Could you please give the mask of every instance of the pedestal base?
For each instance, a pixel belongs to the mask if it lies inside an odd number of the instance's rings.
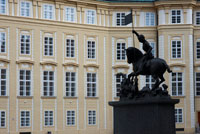
[[[123,101],[115,102],[109,102],[109,105],[113,106],[114,110],[114,134],[175,134],[175,112],[174,108],[175,104],[179,102],[179,100],[177,99],[163,98],[150,98],[152,99],[136,100]]]

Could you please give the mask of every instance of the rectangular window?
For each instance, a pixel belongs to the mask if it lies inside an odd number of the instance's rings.
[[[0,14],[6,14],[6,0],[0,0]]]
[[[120,96],[121,85],[122,79],[123,81],[123,76],[119,74],[116,74],[116,78],[115,76],[116,80],[116,92],[115,96],[118,97]]]
[[[153,56],[156,57],[156,47],[155,42],[149,42],[150,46],[152,47],[152,51],[151,51]]]
[[[96,111],[88,111],[88,125],[96,125]]]
[[[43,74],[43,95],[46,96],[54,96],[54,72],[52,71],[44,71]]]
[[[172,96],[182,96],[183,94],[183,77],[181,72],[173,72],[172,75],[172,83],[171,81],[172,85],[172,89],[171,87],[172,91]]]
[[[19,95],[22,96],[30,96],[31,94],[31,71],[29,70],[20,70],[19,75],[20,79],[19,77],[19,85],[20,91]]]
[[[20,16],[29,17],[31,16],[31,3],[27,1],[22,1],[20,4]]]
[[[66,57],[70,57],[71,58],[75,57],[75,41],[72,39],[66,39]]]
[[[146,78],[146,87],[149,87],[151,90],[154,85],[155,83],[155,81],[152,77],[151,75],[147,75]]]
[[[69,97],[75,97],[76,95],[76,73],[74,72],[66,72],[66,96]]]
[[[96,73],[87,73],[87,97],[96,97],[96,89],[97,91],[96,87],[97,89],[96,77]]]
[[[54,6],[52,5],[44,4],[43,7],[43,19],[48,19],[53,20],[54,18],[54,13],[55,15],[54,10]]]
[[[181,58],[182,56],[182,46],[181,41],[174,41],[176,40],[172,41],[172,58]]]
[[[183,113],[182,109],[176,108],[175,111],[175,122],[178,123],[182,123],[183,121]]]
[[[5,32],[0,32],[0,53],[5,53],[6,51],[6,36]]]
[[[6,112],[4,111],[0,111],[0,128],[5,128],[6,126]]]
[[[87,10],[86,13],[86,18],[87,24],[95,24],[95,18],[96,14],[95,10]]]
[[[196,95],[199,96],[200,96],[200,72],[199,72],[197,73],[196,74],[196,84],[195,82],[196,86]]]
[[[68,126],[74,126],[75,124],[75,111],[67,111],[66,120],[67,127]]]
[[[96,55],[95,48],[96,50],[95,41],[88,41],[87,43],[88,57],[90,59],[95,59]]]
[[[200,12],[196,12],[196,25],[200,25]]]
[[[20,120],[20,126],[23,127],[30,127],[30,111],[21,111]]]
[[[75,22],[75,15],[76,11],[75,8],[71,7],[66,7],[65,10],[65,21],[71,22]]]
[[[53,56],[53,37],[44,37],[44,55],[47,56]]]
[[[0,96],[6,96],[6,69],[0,69]]]
[[[171,13],[171,23],[174,24],[180,24],[181,22],[181,10],[172,10]]]
[[[45,111],[44,113],[44,117],[45,119],[44,118],[45,122],[45,126],[53,126],[53,111]]]
[[[119,26],[125,26],[125,13],[116,13],[116,25]]]
[[[146,12],[145,17],[146,22],[146,26],[155,26],[155,13],[151,12]]]
[[[200,59],[200,42],[197,42],[196,45],[196,58],[199,59]]]
[[[24,55],[28,54],[26,55],[30,54],[30,35],[21,35],[21,44],[20,42],[21,46],[21,54],[26,54]]]
[[[125,60],[126,58],[125,50],[126,48],[126,43],[117,43],[117,48],[115,49],[117,49],[116,53],[117,51],[116,55],[117,53],[117,60]]]

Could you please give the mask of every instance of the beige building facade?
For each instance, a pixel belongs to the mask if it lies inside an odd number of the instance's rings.
[[[123,2],[107,0],[19,0],[0,0],[0,134],[92,134],[96,133],[101,134],[113,134],[113,115],[112,107],[108,106],[108,101],[115,101],[119,100],[119,85],[122,78],[117,75],[119,73],[130,73],[132,66],[127,64],[124,49],[131,46],[135,46],[142,50],[142,46],[132,34],[132,24],[125,26],[124,21],[124,16],[130,13],[131,9],[133,13],[133,25],[135,30],[143,34],[152,46],[155,57],[159,57],[165,59],[173,71],[172,74],[165,74],[166,84],[169,85],[169,92],[173,98],[180,99],[180,103],[176,105],[175,113],[177,133],[194,134],[200,123],[200,16],[200,1],[194,0],[131,0],[128,2]],[[140,89],[144,86],[151,86],[154,82],[150,76],[140,76]]]

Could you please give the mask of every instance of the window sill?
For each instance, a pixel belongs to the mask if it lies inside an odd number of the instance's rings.
[[[41,96],[41,99],[56,99],[58,97],[54,96]]]
[[[185,96],[170,96],[173,98],[185,98]]]
[[[195,98],[200,98],[200,95],[195,95]]]
[[[79,97],[74,96],[76,97],[69,97],[65,96],[62,98],[67,99],[77,99]]]
[[[32,99],[34,97],[32,96],[17,96],[18,99]]]
[[[9,98],[9,96],[0,96],[0,98]]]
[[[99,99],[99,97],[85,97],[85,99]]]

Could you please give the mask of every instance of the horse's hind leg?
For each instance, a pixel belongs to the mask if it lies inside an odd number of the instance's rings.
[[[153,76],[153,77],[156,81],[154,86],[153,86],[152,90],[154,90],[159,87],[159,85],[165,81],[164,77],[162,76],[164,75],[161,75],[157,76]],[[159,80],[160,77],[161,80]]]

